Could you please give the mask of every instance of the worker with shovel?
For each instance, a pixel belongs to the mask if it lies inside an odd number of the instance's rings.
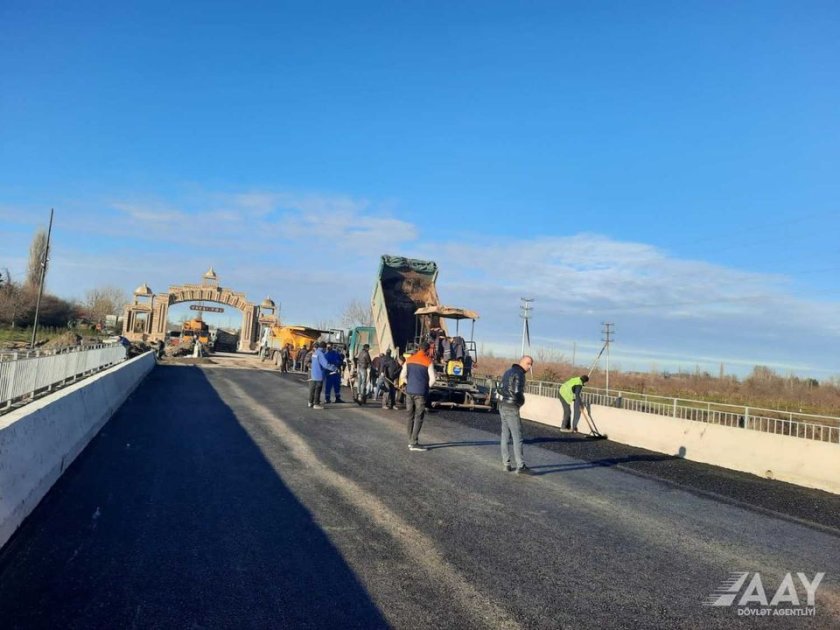
[[[401,371],[401,365],[393,356],[390,347],[386,352],[380,367],[382,378],[385,384],[385,390],[382,397],[382,409],[394,409],[396,401],[397,382]]]
[[[563,420],[561,424],[561,430],[576,432],[580,418],[582,404],[581,397],[582,388],[589,379],[588,375],[580,375],[582,376],[570,378],[561,385],[559,389],[559,396],[564,412]]]

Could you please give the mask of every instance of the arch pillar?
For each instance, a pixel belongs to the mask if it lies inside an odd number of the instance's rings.
[[[243,309],[243,320],[239,345],[239,350],[243,352],[248,352],[253,350],[256,345],[256,336],[258,333],[256,324],[259,310],[257,306],[252,306],[248,309]]]
[[[149,340],[153,325],[153,306],[154,296],[152,290],[144,283],[133,292],[133,301],[124,308],[122,334],[133,341]]]
[[[167,333],[166,327],[168,319],[168,313],[170,302],[170,293],[164,293],[155,296],[152,308],[152,329],[151,333],[153,341],[165,341]]]

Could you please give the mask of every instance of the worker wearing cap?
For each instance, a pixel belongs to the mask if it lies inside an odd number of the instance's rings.
[[[433,362],[429,355],[430,344],[423,341],[419,350],[408,358],[402,368],[400,375],[400,381],[406,383],[406,396],[407,426],[409,441],[408,449],[412,451],[427,451],[427,448],[419,444],[418,440],[425,413],[425,402],[431,386],[433,386],[436,380]]]
[[[570,378],[562,384],[559,390],[559,397],[564,410],[564,416],[561,425],[561,430],[570,430],[576,433],[580,417],[581,402],[581,392],[584,385],[589,379],[588,375],[580,375],[582,376]]]

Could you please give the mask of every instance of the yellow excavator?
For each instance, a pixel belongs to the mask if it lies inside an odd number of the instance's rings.
[[[198,317],[193,319],[185,321],[182,326],[181,337],[181,343],[184,343],[187,339],[196,340],[205,345],[209,344],[211,338],[208,324]]]

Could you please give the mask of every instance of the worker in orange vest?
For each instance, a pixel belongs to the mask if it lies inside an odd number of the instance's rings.
[[[407,427],[409,439],[409,451],[427,451],[427,448],[419,444],[418,440],[425,413],[425,403],[429,393],[430,387],[434,385],[436,379],[433,362],[429,354],[430,343],[424,341],[418,350],[407,359],[401,370],[400,381],[406,383],[406,395]]]

